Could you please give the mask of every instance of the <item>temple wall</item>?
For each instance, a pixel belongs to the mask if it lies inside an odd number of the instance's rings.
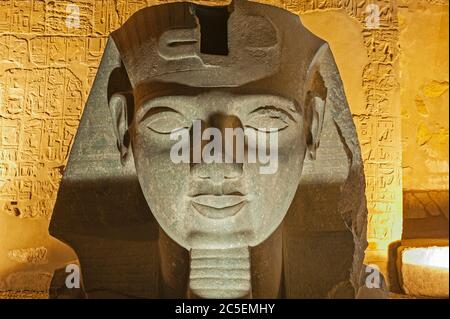
[[[399,9],[400,33],[399,41],[401,50],[400,68],[401,72],[400,83],[401,90],[402,134],[403,154],[402,159],[404,199],[404,229],[403,238],[422,238],[427,237],[448,238],[448,198],[449,120],[449,114],[448,35],[448,2],[430,1],[415,1],[408,6],[404,6]]]
[[[377,0],[270,0],[261,2],[274,4],[300,14],[303,22],[312,32],[328,41],[340,71],[361,144],[365,166],[369,215],[367,263],[376,262],[385,269],[388,244],[402,237],[403,214],[407,217],[411,213],[402,211],[403,196],[406,204],[419,208],[427,195],[435,203],[448,201],[448,0]],[[0,290],[6,295],[26,296],[28,290],[33,297],[44,296],[54,269],[77,258],[71,249],[48,235],[48,226],[58,187],[74,135],[109,33],[117,28],[133,13],[145,6],[163,2],[155,0],[82,0],[69,1],[29,0],[1,0],[0,5]],[[228,3],[228,1],[212,0],[199,3]],[[370,11],[376,3],[378,12]]]

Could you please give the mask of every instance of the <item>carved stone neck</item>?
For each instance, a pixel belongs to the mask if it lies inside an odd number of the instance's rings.
[[[250,255],[248,246],[243,248],[225,249],[195,249],[191,250],[190,272],[190,293],[191,297],[208,298],[251,298],[251,284]]]

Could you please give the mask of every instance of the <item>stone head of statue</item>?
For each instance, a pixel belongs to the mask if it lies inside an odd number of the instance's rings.
[[[164,231],[180,245],[187,249],[225,249],[255,246],[267,239],[281,223],[297,190],[305,156],[313,157],[319,142],[325,106],[326,89],[318,72],[308,68],[321,42],[299,26],[298,18],[291,15],[287,17],[276,10],[266,11],[261,7],[239,1],[227,7],[204,7],[185,3],[153,7],[139,17],[132,18],[120,29],[112,34],[131,82],[133,101],[123,92],[112,92],[109,104],[122,161],[130,160],[132,154],[138,178],[149,207]],[[290,37],[303,38],[305,43],[290,42]]]
[[[108,159],[112,164],[104,168],[106,178],[114,170],[119,174],[132,171],[136,176],[146,204],[166,236],[190,253],[189,288],[193,295],[201,297],[237,297],[252,296],[252,283],[250,249],[267,241],[281,225],[297,193],[305,160],[314,160],[319,146],[330,93],[324,74],[330,76],[324,65],[335,65],[327,44],[303,27],[298,16],[281,9],[240,0],[236,0],[226,7],[209,7],[186,3],[172,3],[145,8],[134,15],[119,29],[112,33],[109,45],[116,52],[117,60],[110,63],[112,71],[106,80],[108,112],[116,151]],[[101,168],[94,174],[103,174]]]

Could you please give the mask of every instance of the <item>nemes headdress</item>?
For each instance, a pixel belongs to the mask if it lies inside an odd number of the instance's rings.
[[[58,194],[50,226],[51,235],[69,244],[78,255],[83,276],[84,288],[88,296],[126,296],[154,298],[159,296],[159,276],[158,226],[147,205],[138,182],[133,160],[121,165],[107,99],[117,91],[135,91],[159,82],[180,84],[192,87],[239,87],[255,83],[275,92],[297,99],[300,104],[305,103],[310,93],[319,95],[327,104],[320,146],[314,162],[306,161],[296,196],[285,218],[283,233],[283,257],[285,298],[354,297],[362,283],[360,277],[366,242],[366,208],[362,162],[356,132],[336,65],[328,45],[305,28],[297,15],[279,8],[242,0],[237,0],[224,7],[207,7],[185,2],[158,5],[142,9],[133,15],[122,27],[110,35],[74,141]],[[321,268],[323,264],[334,264],[334,267]]]

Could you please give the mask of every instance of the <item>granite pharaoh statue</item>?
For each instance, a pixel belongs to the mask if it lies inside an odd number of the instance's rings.
[[[50,227],[51,234],[69,244],[79,256],[86,296],[92,297],[263,298],[296,298],[357,297],[364,281],[363,258],[366,245],[366,204],[364,194],[364,179],[359,144],[339,74],[328,44],[307,30],[296,15],[276,7],[239,0],[227,6],[203,6],[185,2],[159,5],[140,10],[110,36],[75,139],[59,192]]]

